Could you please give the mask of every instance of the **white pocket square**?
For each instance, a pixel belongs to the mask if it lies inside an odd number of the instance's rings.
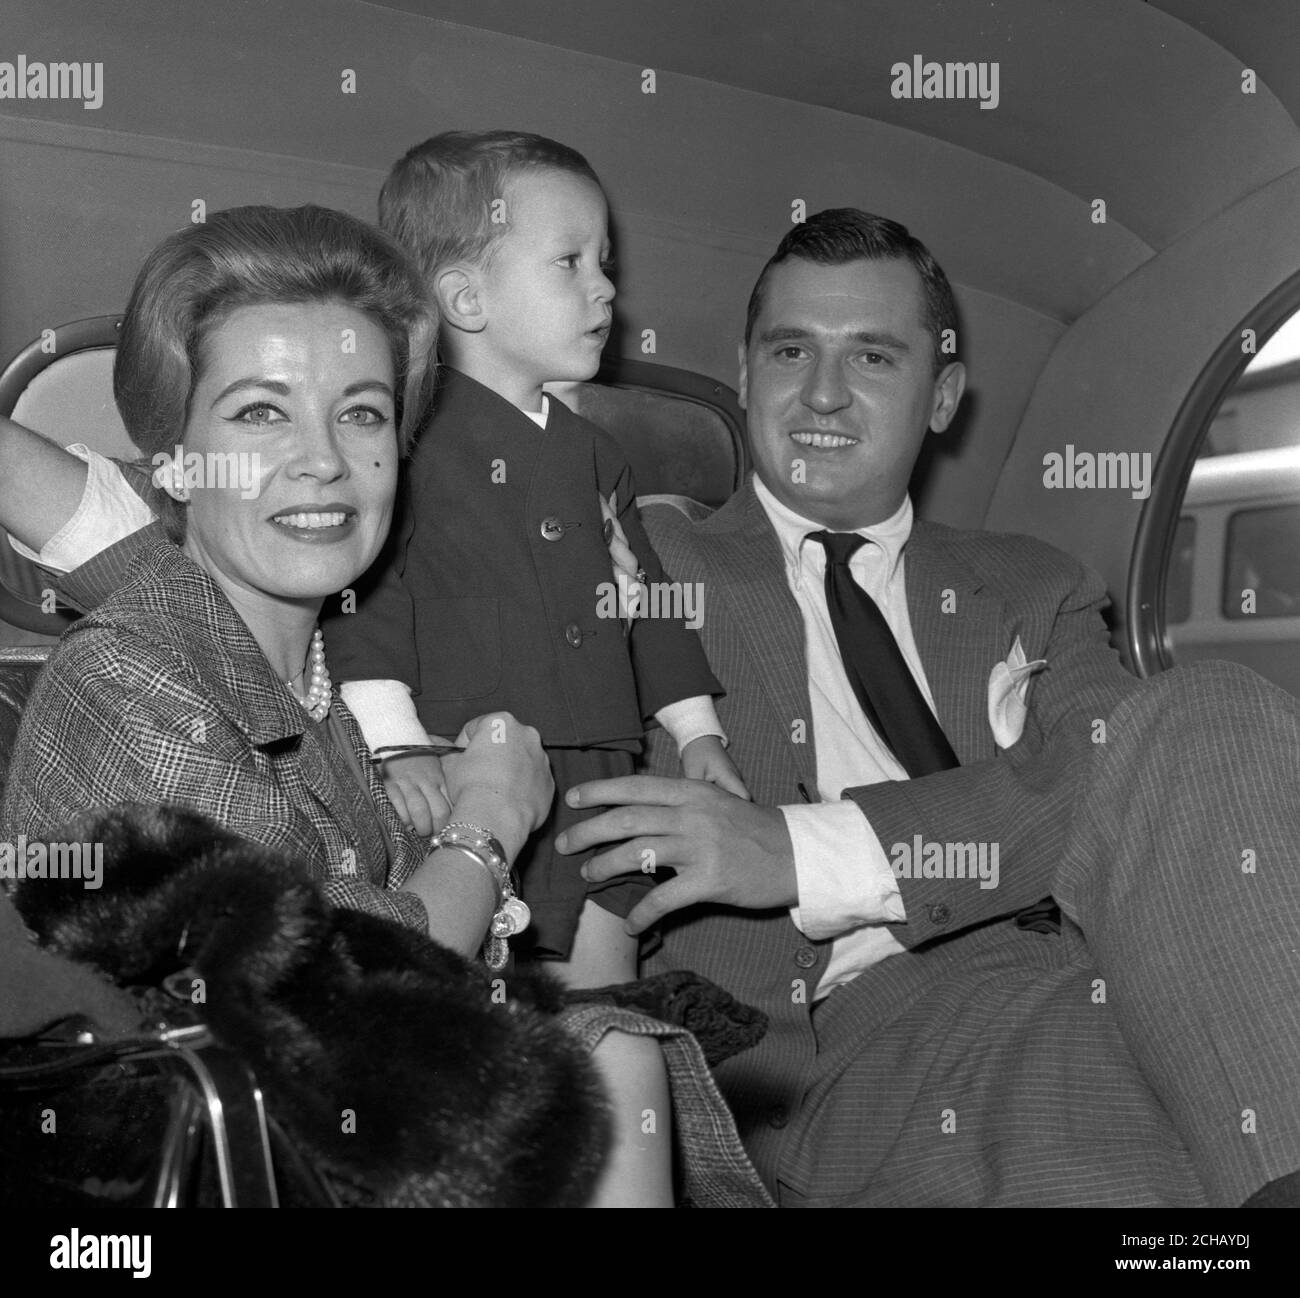
[[[990,674],[988,692],[988,713],[995,740],[1000,749],[1008,749],[1018,741],[1023,731],[1027,714],[1027,698],[1031,677],[1047,665],[1045,659],[1027,661],[1019,636],[1017,636],[1007,660],[996,664]]]

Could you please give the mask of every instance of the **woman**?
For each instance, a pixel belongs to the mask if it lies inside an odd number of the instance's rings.
[[[382,799],[345,706],[333,698],[315,621],[323,597],[346,586],[370,565],[388,532],[400,449],[416,429],[424,403],[430,327],[417,286],[387,240],[361,223],[318,208],[287,215],[267,209],[237,209],[167,240],[145,264],[127,311],[115,372],[115,392],[128,431],[144,456],[172,455],[173,471],[158,478],[172,506],[165,521],[181,548],[157,538],[139,547],[130,583],[62,641],[28,706],[1,817],[33,837],[50,832],[85,807],[131,800],[179,802],[205,810],[237,833],[304,859],[324,881],[328,898],[418,928],[465,955],[477,951],[493,912],[492,877],[462,849],[423,854]],[[534,733],[503,716],[481,723],[446,773],[454,820],[488,828],[511,856],[543,813],[551,792]]]
[[[321,209],[244,208],[224,212],[163,242],[145,263],[128,307],[114,373],[115,395],[128,432],[145,457],[163,465],[154,479],[167,495],[167,534],[136,538],[127,583],[61,639],[26,710],[0,814],[5,831],[47,838],[81,810],[128,801],[177,803],[205,812],[237,834],[307,862],[333,902],[394,920],[471,956],[503,903],[503,868],[547,812],[553,788],[536,733],[503,714],[477,719],[459,738],[466,750],[444,762],[453,840],[426,853],[392,810],[347,708],[331,689],[317,618],[323,598],[353,583],[375,559],[389,527],[399,458],[423,412],[432,339],[419,284],[387,237],[351,218]],[[649,1037],[611,1032],[595,1053],[614,1095],[616,1128],[645,1131],[643,1112],[654,1109],[661,1141],[619,1138],[596,1200],[607,1203],[665,1202],[671,1194],[667,1149],[670,1107],[659,1048]],[[588,1016],[582,1027],[593,1044],[604,1030]]]

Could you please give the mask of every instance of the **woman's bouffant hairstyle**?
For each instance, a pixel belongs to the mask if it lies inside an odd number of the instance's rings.
[[[599,179],[587,160],[577,151],[554,140],[533,133],[498,130],[482,132],[446,131],[412,148],[393,167],[380,193],[379,222],[413,257],[430,288],[439,269],[457,263],[489,264],[496,243],[510,228],[506,188],[512,178],[530,170],[556,170],[585,177],[600,187]]]
[[[137,277],[121,328],[114,368],[114,396],[129,437],[147,459],[180,443],[201,369],[201,347],[208,332],[238,308],[279,303],[339,303],[365,313],[380,325],[389,340],[395,372],[395,404],[400,448],[407,451],[431,398],[436,324],[426,306],[422,283],[404,253],[387,235],[367,223],[339,211],[309,205],[290,209],[250,205],[211,213],[206,221],[167,237],[149,255]]]

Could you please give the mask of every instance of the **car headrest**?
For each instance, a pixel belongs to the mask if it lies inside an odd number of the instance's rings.
[[[121,316],[100,316],[74,322],[46,332],[17,355],[0,373],[0,413],[65,445],[80,442],[105,455],[133,457],[137,454],[127,435],[112,396],[112,371]]]
[[[22,392],[14,406],[11,417],[17,422],[42,433],[65,445],[80,442],[105,455],[132,458],[138,454],[130,441],[112,397],[113,349],[99,348],[69,355],[38,373]]]
[[[619,444],[632,467],[638,494],[686,497],[713,509],[725,502],[742,483],[748,468],[743,416],[735,394],[729,387],[705,376],[667,366],[617,359],[606,362],[592,382],[547,386],[579,414],[610,434]]]
[[[45,332],[20,352],[0,373],[0,413],[65,445],[80,442],[105,455],[133,458],[136,453],[121,421],[112,396],[112,371],[121,316],[103,316],[80,320]],[[51,637],[57,636],[77,615],[70,611],[51,611],[44,593],[50,582],[35,565],[14,551],[0,529],[0,645],[31,638],[14,636],[12,628]]]

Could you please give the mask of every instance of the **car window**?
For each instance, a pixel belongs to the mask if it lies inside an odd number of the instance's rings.
[[[1174,666],[1210,659],[1240,662],[1300,696],[1300,311],[1285,320],[1232,381],[1204,432],[1179,510],[1164,572],[1164,647]]]
[[[1300,503],[1237,511],[1229,517],[1226,535],[1226,557],[1222,609],[1225,617],[1231,619],[1300,617]],[[1300,642],[1295,651],[1300,654]]]

